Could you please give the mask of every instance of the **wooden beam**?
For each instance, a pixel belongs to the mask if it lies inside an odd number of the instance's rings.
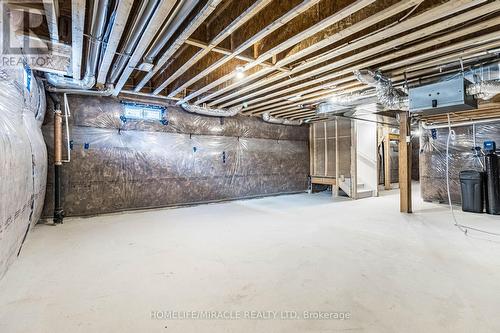
[[[7,5],[11,11],[19,11],[19,12],[32,14],[44,16],[46,11],[43,7],[38,4],[28,3],[7,3]]]
[[[340,33],[336,33],[321,42],[326,41],[330,43],[316,43],[313,47],[309,47],[281,60],[276,63],[277,67],[285,66],[337,41],[348,36],[364,29],[375,23],[392,16],[424,0],[405,0],[399,2],[394,6],[374,15],[363,22],[347,28],[342,31],[343,37],[340,37]],[[258,57],[261,59],[272,56],[281,52],[312,36],[322,30],[345,18],[368,5],[372,1],[357,1],[330,16],[307,29],[295,35],[261,55]],[[268,67],[258,72],[243,80],[239,80],[223,87],[217,91],[196,101],[195,104],[199,104],[211,100],[220,95],[247,83],[255,79],[260,78],[272,72]],[[235,73],[231,73],[218,79],[193,93],[185,98],[185,100],[190,100],[234,78]],[[258,60],[256,62],[245,67],[246,71],[258,64]],[[322,44],[317,50],[314,46]]]
[[[213,52],[225,55],[232,55],[233,51],[222,47],[218,46],[211,48],[210,44],[192,38],[186,39],[186,44],[198,47],[204,49],[209,49]],[[257,60],[254,58],[250,57],[243,54],[239,54],[233,58],[244,61],[248,63]],[[265,61],[260,64],[265,67],[269,67],[276,68],[274,64],[268,61]],[[283,67],[277,69],[284,72],[289,72],[290,69]]]
[[[388,54],[353,66],[345,68],[337,72],[323,76],[328,80],[334,83],[339,84],[343,82],[355,80],[352,76],[343,78],[337,81],[333,78],[349,74],[354,70],[374,66],[378,63],[388,61],[418,51],[428,49],[428,48],[453,39],[458,38],[464,34],[480,31],[491,27],[500,24],[500,18],[494,18],[489,20],[475,24],[463,29],[440,36]],[[498,39],[498,32],[493,32],[482,35],[444,47],[432,51],[426,52],[402,61],[397,62],[398,66],[410,63],[417,64],[419,60],[445,53],[455,50],[457,60],[462,52],[461,48],[474,46],[479,43],[485,44],[474,48],[477,52],[477,48],[489,48],[497,42],[488,43],[488,41]],[[244,111],[253,113],[252,108],[257,106],[252,104],[254,100],[259,101],[266,97],[276,93],[272,93],[246,101],[251,105]],[[310,72],[309,72],[283,82],[289,83],[306,79]],[[403,67],[389,73],[394,80],[394,75],[400,75],[407,72],[407,68]],[[347,63],[344,58],[338,62],[331,65],[327,65],[329,70],[332,67],[340,67],[338,65]],[[381,67],[385,70],[396,67],[391,64]],[[247,97],[260,94],[262,90],[246,96]],[[349,57],[355,61],[360,54]],[[270,90],[274,89],[276,85],[266,88]],[[307,81],[300,86],[308,86]],[[265,109],[272,108],[274,105],[269,105]],[[294,103],[305,103],[302,101],[297,101]],[[320,78],[311,81],[311,82],[320,80]],[[285,89],[286,90],[293,89],[293,87]],[[277,86],[281,86],[281,81]],[[360,86],[360,88],[365,88],[365,86]],[[281,93],[278,89],[277,93]],[[447,59],[449,55],[444,58]]]
[[[217,61],[184,83],[177,87],[167,95],[170,97],[176,96],[179,92],[195,83],[229,61],[234,58],[234,56],[243,52],[254,44],[275,31],[316,4],[320,2],[320,0],[305,0],[293,8],[278,19],[265,26],[257,33],[246,40],[234,50],[232,55],[223,58]],[[152,93],[157,94],[166,87],[166,80]],[[267,60],[271,55],[264,57],[259,57],[261,62]]]
[[[294,68],[289,74],[280,73],[253,83],[208,104],[210,106],[226,107],[239,104],[243,101],[251,104],[253,97],[262,95],[268,92],[287,86],[292,83],[310,78],[335,69],[357,62],[361,59],[374,56],[400,46],[405,43],[411,42],[428,36],[433,33],[451,28],[473,18],[498,9],[499,3],[490,3],[444,20],[438,21],[434,24],[426,27],[403,35],[399,37],[376,46],[312,70],[310,68],[319,65],[361,47],[367,46],[375,42],[389,38],[393,36],[418,27],[426,22],[433,21],[464,10],[472,6],[485,2],[484,0],[454,0],[441,5],[392,27],[381,31],[367,38],[348,43],[344,46],[327,52]],[[375,58],[373,63],[380,63],[379,59]],[[294,76],[293,75],[307,70],[307,72]],[[268,87],[261,89],[257,88],[264,86]],[[242,97],[234,99],[237,95]],[[276,83],[275,82],[284,79],[283,81]]]
[[[330,185],[332,186],[332,188],[335,187],[336,183],[336,179],[328,177],[324,177],[313,176],[311,177],[311,181],[313,184]]]
[[[335,177],[336,181],[335,185],[332,189],[332,194],[335,198],[339,196],[339,185],[337,180],[339,179],[340,171],[339,173],[340,163],[340,158],[339,145],[338,138],[339,134],[338,125],[338,117],[335,117],[334,124],[335,122]]]
[[[410,134],[410,119],[407,112],[400,112],[400,129],[399,152],[399,177],[400,199],[400,211],[404,213],[412,213],[411,177],[411,158],[412,156]]]
[[[211,51],[212,49],[223,41],[235,31],[271,2],[271,0],[257,0],[254,4],[237,17],[224,29],[215,36],[207,47],[198,52],[182,66],[173,73],[156,88],[153,93],[155,95],[162,91],[165,87],[179,77]],[[169,60],[173,54],[172,51],[176,50],[175,47],[171,47],[162,55],[152,71],[147,74],[134,89],[135,91],[139,91],[158,71],[162,69],[167,60]],[[190,28],[185,30],[173,45],[181,45],[187,40],[196,29],[193,29],[204,21],[200,15],[200,20],[196,21],[196,24],[191,24]],[[235,57],[236,54],[232,53],[222,59],[228,59],[226,62]],[[185,84],[177,89],[177,93],[188,87],[190,85]],[[176,94],[169,94],[168,97],[172,97]]]
[[[384,134],[384,138],[383,142],[384,146],[384,184],[385,190],[390,190],[391,188],[391,169],[390,148],[390,136],[389,129],[388,125],[383,127]]]
[[[351,155],[351,166],[350,170],[351,176],[351,190],[350,197],[353,199],[357,199],[357,189],[358,189],[357,185],[358,181],[357,172],[357,121],[351,119],[351,147],[350,151]]]
[[[309,154],[310,162],[309,160],[310,170],[309,175],[312,176],[314,172],[314,126],[312,125],[310,126],[309,127]]]
[[[15,36],[21,45],[29,45],[37,56],[35,61],[30,63],[31,68],[34,70],[53,73],[61,75],[71,75],[70,63],[71,59],[71,46],[58,42],[54,42],[49,40],[45,40],[33,35],[26,35],[20,32],[16,32]]]

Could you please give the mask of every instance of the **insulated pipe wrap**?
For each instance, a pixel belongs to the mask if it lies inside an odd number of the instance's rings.
[[[242,110],[242,106],[237,106],[227,109],[219,109],[209,108],[193,105],[186,103],[181,104],[181,106],[185,111],[192,113],[209,116],[224,117],[230,117],[235,116]]]
[[[56,110],[54,113],[54,164],[57,165],[62,165],[62,114],[60,110]]]

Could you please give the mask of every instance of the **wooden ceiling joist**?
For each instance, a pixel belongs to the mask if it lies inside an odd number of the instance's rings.
[[[356,65],[348,70],[342,70],[336,73],[344,75],[354,70],[369,67],[381,62],[383,58],[388,60],[417,51],[415,47],[404,48],[399,51],[392,52],[383,57],[379,57],[380,53],[392,51],[395,48],[407,43],[412,42],[426,37],[431,34],[451,28],[473,18],[486,14],[494,9],[498,10],[500,3],[489,3],[489,4],[466,11],[466,12],[438,22],[423,28],[396,38],[334,62],[331,62],[311,70],[311,63],[319,64],[335,57],[357,49],[349,44],[344,47],[327,53],[311,62],[307,62],[292,69],[289,75],[284,75],[278,74],[255,83],[235,92],[232,97],[242,95],[241,91],[247,91],[243,96],[222,104],[218,107],[226,107],[239,104],[244,102],[250,105],[252,104],[252,98],[289,85],[296,82],[308,79],[317,75],[343,67],[369,57],[377,56],[376,58],[361,65]],[[450,2],[440,6],[449,5],[436,13],[432,11],[423,13],[418,18],[430,20],[433,14],[436,16],[443,15],[440,11],[446,9],[454,13],[459,12],[467,8],[471,5],[471,1],[463,0],[464,4],[460,8],[453,0],[454,6],[450,6]],[[413,21],[411,25],[405,24],[408,29],[417,27],[422,21]],[[432,38],[429,43],[434,43],[439,38]],[[302,74],[292,77],[292,74],[306,71]],[[392,30],[390,28],[382,32]],[[319,63],[317,59],[323,59]]]
[[[243,66],[243,70],[247,71],[264,61],[281,52],[312,36],[318,32],[349,16],[356,11],[360,10],[373,2],[369,0],[359,0],[351,5],[337,12],[298,34],[291,37],[282,43],[274,47],[262,54],[253,62]],[[273,71],[267,68],[242,80],[240,80],[225,88],[219,90],[212,94],[195,102],[195,104],[200,104],[220,95],[229,90],[234,88],[234,85],[241,85],[263,76]],[[236,73],[233,72],[218,79],[184,98],[183,101],[188,101],[236,77]],[[276,63],[277,68],[289,64],[282,60]],[[404,1],[402,2],[412,3],[417,1]]]
[[[160,30],[164,21],[169,15],[169,14],[176,2],[175,0],[162,0],[158,8],[155,12],[146,29],[140,41],[130,59],[115,88],[114,95],[116,96],[123,87],[138,64],[146,50],[146,49],[151,43],[156,35]],[[163,62],[163,64],[170,59],[170,54],[172,54],[185,43],[184,42],[199,25],[203,23],[206,18],[211,14],[216,7],[222,0],[209,0],[187,27],[165,53],[160,58],[159,62]]]
[[[387,72],[390,76],[395,76],[410,72],[413,70],[422,69],[441,64],[445,64],[446,60],[453,59],[458,60],[467,56],[468,53],[463,51],[463,47],[473,46],[477,43],[486,43],[470,49],[475,53],[481,50],[498,47],[500,42],[500,36],[496,31],[488,34],[475,37],[462,42],[452,44],[448,46],[431,51],[428,53],[422,53],[413,57],[407,58],[401,62],[397,62],[378,68],[384,71],[394,68],[396,63],[400,67],[396,70]],[[403,54],[428,48],[435,45],[439,45],[447,40],[462,36],[462,32],[474,32],[480,29],[485,29],[500,24],[500,18],[495,18],[482,23],[477,24],[463,30],[449,33],[435,39],[415,45],[411,48],[404,49],[372,61],[377,63],[397,57]],[[328,79],[332,80],[336,77],[350,73],[357,68],[349,68],[328,76]],[[251,110],[259,110],[256,105],[251,105],[243,112],[252,114],[257,112],[251,112]],[[352,81],[354,77],[350,77],[335,81],[338,84]],[[265,103],[267,109],[284,104],[282,103]],[[371,64],[363,63],[362,66],[356,66],[363,68],[370,67]],[[433,60],[429,62],[417,62],[420,60],[429,58]],[[441,54],[448,54],[442,58],[437,56]],[[293,102],[296,103],[303,103],[302,99]],[[407,64],[416,64],[410,68]],[[312,92],[317,88],[311,88]],[[284,98],[294,96],[289,95]],[[453,50],[456,52],[448,53]],[[494,42],[487,43],[492,40]],[[272,102],[279,102],[274,100]]]
[[[132,0],[123,0],[116,3],[114,21],[108,24],[109,37],[96,74],[98,86],[116,82],[114,96],[120,94],[126,86],[128,94],[141,94],[143,98],[152,96],[216,108],[226,108],[243,105],[242,115],[258,116],[268,112],[272,117],[318,121],[323,118],[314,114],[315,106],[334,96],[355,93],[372,93],[374,89],[357,81],[352,71],[369,68],[380,71],[390,78],[396,87],[417,82],[423,78],[436,78],[445,73],[455,73],[463,63],[465,67],[498,58],[500,43],[500,0],[383,0],[207,0],[184,2],[177,0],[159,0],[151,16],[141,16],[137,3]],[[71,57],[67,56],[67,69],[60,74],[81,78],[84,31],[88,31],[91,23],[83,20],[92,16],[84,0],[71,0],[72,41],[62,32],[61,43],[71,44]],[[145,19],[145,25],[140,38],[128,59],[126,67],[111,80],[108,75],[116,60],[117,50],[133,28],[128,24],[133,13],[135,19]],[[47,27],[40,29],[45,37],[55,38],[59,36],[57,0],[44,0],[34,9],[46,16]],[[69,17],[69,2],[62,6],[61,15]]]
[[[162,91],[164,87],[165,87],[179,77],[191,67],[195,65],[200,60],[216,47],[236,30],[241,26],[247,22],[257,13],[270,3],[273,0],[258,0],[240,15],[232,21],[229,25],[213,38],[211,42],[207,46],[207,47],[200,50],[182,66],[165,80],[161,85],[157,87],[153,93],[155,95]],[[134,89],[134,91],[138,91],[143,88],[146,83],[159,71],[168,59],[164,55],[159,61],[152,71],[147,74]],[[185,31],[179,39],[179,42],[185,42],[192,33],[198,27],[193,25],[189,30]],[[232,54],[228,56],[234,56]]]
[[[394,5],[378,12],[361,21],[335,33],[328,37],[291,55],[286,57],[278,62],[277,65],[287,65],[295,62],[310,55],[339,41],[355,34],[397,14],[423,1],[400,1]],[[217,95],[213,94],[201,99],[199,102],[204,102],[209,99],[213,100],[208,105],[212,106],[219,104],[248,91],[255,87],[255,84],[246,87],[221,98],[215,99],[213,98]],[[242,84],[241,83],[236,82],[231,85],[218,91],[225,93],[238,87]],[[254,75],[253,80],[267,75],[267,73],[263,73],[263,75],[258,76]],[[277,80],[284,78],[284,76],[274,78]],[[269,78],[266,78],[261,81],[264,81]]]
[[[211,45],[194,39],[190,39],[186,40],[186,44],[194,46],[205,49],[209,48]],[[230,55],[233,53],[231,50],[218,46],[211,48],[211,52],[219,53],[225,55]],[[266,61],[260,64],[265,67],[271,67],[283,72],[289,72],[290,69],[282,67],[278,68],[270,62]],[[235,55],[235,59],[241,60],[247,62],[251,62],[255,61],[255,58],[241,54],[236,56]]]
[[[209,67],[202,71],[186,82],[177,87],[166,96],[173,97],[183,90],[223,65],[265,37],[268,36],[281,27],[313,6],[317,4],[320,0],[304,0],[304,1],[289,11],[278,20],[272,22],[261,29],[258,33],[247,39],[233,51],[233,55],[227,56],[212,64]],[[168,79],[158,86],[153,93],[156,94],[160,93],[167,85]],[[261,61],[267,60],[265,59]]]

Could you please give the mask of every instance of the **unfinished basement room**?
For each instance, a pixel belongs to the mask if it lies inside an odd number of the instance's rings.
[[[397,333],[499,333],[500,324],[500,0],[2,0],[1,5],[0,134],[0,333],[210,332],[317,333],[336,332]]]

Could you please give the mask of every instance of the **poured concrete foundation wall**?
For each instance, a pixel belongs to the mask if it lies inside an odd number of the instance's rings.
[[[472,149],[474,145],[482,147],[484,141],[493,140],[500,143],[500,122],[486,124],[480,124],[476,125],[476,133],[474,141],[473,126],[459,127],[452,128],[455,134],[451,136],[449,150],[450,154],[449,167],[451,199],[453,203],[460,204],[461,198],[459,176],[460,171],[465,170],[482,170],[481,161],[476,157],[474,157]],[[421,139],[420,168],[420,174],[421,190],[423,199],[429,201],[448,202],[446,182],[446,146],[448,134],[448,128],[431,131],[425,131]]]
[[[33,75],[31,69],[20,66],[19,68],[3,67],[0,71],[0,279],[19,252],[23,242],[29,230],[40,218],[44,200],[47,169],[47,154],[41,131],[41,126],[45,112],[45,93],[41,84]]]
[[[67,216],[99,214],[126,210],[187,204],[302,191],[306,190],[309,170],[308,126],[287,126],[264,123],[260,119],[241,116],[223,119],[190,114],[173,105],[167,105],[166,123],[146,121],[122,121],[123,105],[115,98],[68,96],[71,111],[70,126],[72,144],[71,163],[63,164],[62,179],[63,206]],[[53,208],[52,174],[50,170],[48,180],[48,188],[44,214],[50,216]],[[49,160],[52,160],[52,125],[48,122],[44,127],[44,134],[49,147]]]

